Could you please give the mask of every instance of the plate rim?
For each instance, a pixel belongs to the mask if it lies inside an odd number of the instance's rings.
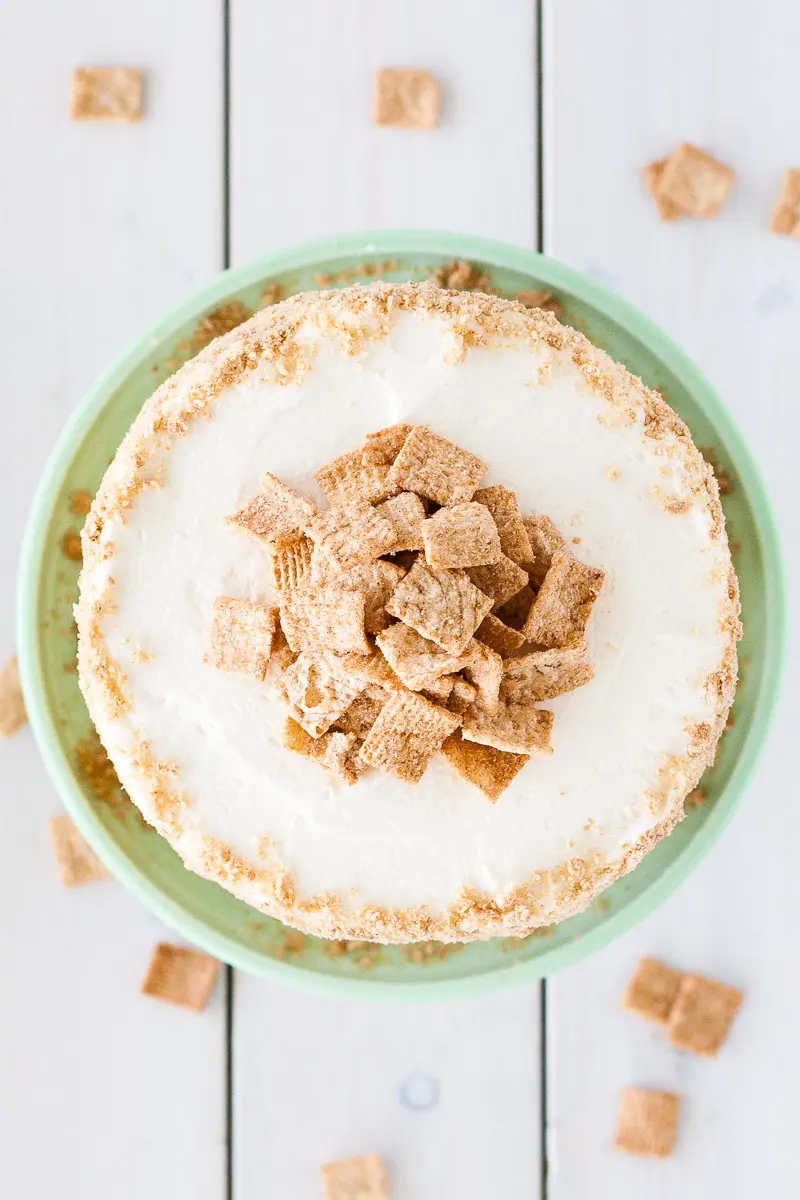
[[[787,598],[785,569],[776,519],[765,483],[739,427],[706,377],[672,339],[638,309],[600,283],[540,252],[477,236],[432,230],[392,229],[329,235],[289,246],[219,273],[132,338],[85,394],[65,424],[38,483],[24,534],[17,587],[17,647],[21,679],[31,728],[52,783],[80,831],[108,866],[116,879],[180,935],[233,967],[321,994],[393,1001],[446,999],[478,995],[538,980],[577,962],[621,936],[661,904],[689,876],[719,838],[739,806],[766,742],[780,695],[787,631]],[[324,975],[295,962],[274,960],[237,943],[188,912],[149,881],[106,830],[77,785],[62,752],[54,720],[47,704],[38,634],[38,598],[45,539],[60,486],[78,444],[113,393],[153,345],[211,306],[271,275],[308,269],[339,254],[369,258],[422,253],[475,261],[531,275],[538,281],[578,296],[620,326],[677,376],[712,422],[746,487],[761,545],[765,574],[766,645],[763,679],[747,734],[725,789],[705,821],[678,855],[643,892],[576,939],[532,959],[457,979],[418,980],[409,984],[366,977]]]

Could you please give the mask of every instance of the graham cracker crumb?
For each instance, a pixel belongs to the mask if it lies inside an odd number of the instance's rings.
[[[92,503],[93,497],[88,491],[82,490],[76,490],[71,493],[70,500],[70,507],[73,514],[80,516],[85,516],[89,513]]]
[[[324,1193],[324,1200],[389,1200],[389,1188],[387,1176],[382,1159],[377,1155],[369,1154],[345,1160],[324,1164],[321,1168]]]
[[[705,1057],[715,1057],[727,1037],[731,1025],[743,1000],[743,993],[734,987],[696,974],[687,974],[683,978],[669,1016],[667,1034],[669,1041],[678,1048]]]
[[[385,705],[363,744],[359,754],[364,761],[409,783],[416,783],[421,779],[430,761],[459,723],[457,716],[437,706],[415,693],[393,694]]]
[[[13,655],[0,670],[0,736],[5,737],[12,736],[28,721],[20,681],[17,656]]]
[[[501,485],[495,485],[488,488],[480,489],[475,493],[473,500],[487,507],[494,520],[499,534],[502,553],[515,563],[527,563],[533,560],[533,551],[528,532],[521,514],[515,493]]]
[[[678,1115],[681,1101],[679,1095],[667,1092],[634,1088],[629,1088],[624,1091],[618,1118],[616,1135],[614,1144],[615,1148],[630,1154],[665,1158],[671,1154],[676,1143]]]
[[[143,994],[199,1012],[205,1008],[218,976],[220,965],[218,961],[198,951],[165,943],[158,943],[156,947],[142,987]]]
[[[525,307],[530,309],[535,308],[552,313],[557,316],[561,314],[562,304],[551,292],[541,289],[522,290],[515,294],[514,298]]]
[[[446,571],[429,567],[422,559],[418,559],[405,577],[400,582],[386,606],[387,611],[451,654],[457,655],[463,653],[477,628],[492,606],[492,602],[461,571]]]
[[[143,78],[141,69],[129,67],[78,67],[73,70],[72,79],[70,114],[72,121],[85,121],[137,122],[141,119],[143,106]]]
[[[389,473],[389,482],[398,491],[412,491],[433,501],[442,506],[449,506],[470,500],[487,466],[476,456],[422,426],[415,426],[406,439]]]
[[[232,300],[207,313],[197,324],[191,336],[191,353],[198,353],[216,339],[223,336],[249,319],[252,315],[251,311],[241,301]]]
[[[49,819],[49,829],[60,881],[64,887],[78,886],[110,877],[109,872],[79,832],[67,814],[62,814]]]
[[[374,120],[376,125],[412,129],[432,129],[437,127],[440,107],[440,88],[436,79],[428,71],[413,69],[394,69],[384,68],[376,71],[374,81]]]
[[[80,534],[74,529],[70,528],[65,533],[62,538],[60,543],[62,551],[65,557],[72,561],[82,563],[82,550]]]
[[[205,659],[210,665],[221,671],[251,677],[263,682],[266,673],[278,620],[278,609],[227,597],[220,597],[215,601],[209,653]]]
[[[512,754],[487,746],[464,740],[458,729],[443,743],[442,752],[460,777],[480,790],[490,801],[495,802],[529,760],[528,755]]]
[[[501,554],[500,537],[491,513],[482,503],[465,502],[441,509],[422,523],[421,530],[427,565],[437,568],[457,568],[478,566],[497,562]]]
[[[774,210],[772,214],[769,227],[772,232],[781,235],[793,237],[800,237],[800,169],[787,169],[784,174]]]
[[[488,274],[479,266],[467,261],[461,260],[442,265],[436,268],[431,276],[431,281],[448,290],[488,292],[490,282]]]
[[[654,959],[642,957],[623,997],[622,1005],[625,1010],[661,1025],[666,1026],[684,976],[682,972],[673,969]]]

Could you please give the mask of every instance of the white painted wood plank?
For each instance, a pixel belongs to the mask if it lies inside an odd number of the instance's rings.
[[[276,247],[311,237],[373,227],[424,227],[475,233],[533,245],[536,219],[535,126],[535,33],[533,0],[505,0],[488,8],[484,0],[405,0],[396,4],[366,0],[298,0],[294,3],[235,0],[232,6],[232,247],[234,261],[242,261]],[[441,128],[431,132],[376,127],[372,122],[372,81],[376,68],[406,66],[428,69],[441,81],[444,96]]]
[[[534,5],[526,0],[506,2],[488,11],[482,0],[405,0],[400,6],[367,0],[303,0],[293,5],[234,0],[232,13],[231,238],[234,263],[294,240],[360,227],[425,226],[481,233],[533,245],[536,221]],[[371,1150],[385,1154],[393,1175],[393,1200],[478,1200],[501,1194],[532,1200],[539,1195],[539,1008],[535,988],[476,1002],[421,1007],[379,1006],[311,998],[237,974],[234,1012],[235,1200],[315,1196],[320,1162]],[[445,86],[443,127],[430,133],[375,128],[371,122],[371,76],[380,66],[419,66],[431,70]],[[439,1102],[427,1112],[409,1110],[416,1094],[424,1100],[436,1081]]]
[[[13,639],[13,584],[23,523],[42,465],[68,414],[99,370],[141,326],[221,265],[221,19],[217,0],[139,0],[129,7],[84,0],[17,7],[0,46],[0,206],[0,304],[4,334],[0,381],[8,428],[0,489],[5,532],[0,544],[0,658],[11,651]],[[138,995],[152,945],[166,932],[112,881],[66,892],[57,883],[48,840],[47,818],[59,808],[27,729],[1,747],[4,868],[0,876],[0,1154],[3,1195],[66,1200],[172,1200],[176,1195],[218,1200],[224,1195],[225,1078],[224,997],[219,989],[206,1013],[197,1017]],[[77,64],[141,65],[147,72],[147,119],[137,126],[72,124],[68,118],[69,72]]]
[[[800,161],[794,110],[799,11],[781,0],[765,0],[756,16],[746,0],[731,0],[722,13],[715,0],[678,0],[669,6],[612,0],[601,6],[560,0],[547,5],[545,29],[545,232],[547,251],[609,284],[653,316],[699,362],[733,410],[760,461],[780,513],[794,591],[800,584],[800,527],[792,443],[800,431],[796,402],[796,351],[800,298],[799,246],[765,231],[782,170]],[[800,920],[795,848],[794,786],[800,687],[800,652],[792,645],[784,705],[760,771],[740,814],[706,862],[663,908],[619,943],[550,983],[551,1193],[552,1200],[657,1198],[726,1196],[734,1200],[793,1193],[796,1158],[793,1118],[800,1049],[791,1034],[800,973],[792,935]],[[618,1010],[619,998],[638,955],[644,953],[739,984],[748,996],[729,1043],[715,1063],[696,1060],[671,1051],[657,1031]],[[639,168],[685,139],[707,148],[739,171],[736,193],[716,221],[660,224],[638,178]],[[609,1149],[619,1093],[628,1084],[673,1088],[687,1097],[676,1157],[664,1164],[628,1159]]]

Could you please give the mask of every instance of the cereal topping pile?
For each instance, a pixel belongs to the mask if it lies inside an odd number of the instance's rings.
[[[541,704],[588,682],[594,675],[583,638],[586,625],[604,573],[577,560],[547,516],[522,516],[515,493],[502,485],[479,488],[487,467],[479,458],[424,427],[399,424],[368,435],[362,446],[322,467],[315,476],[330,505],[322,510],[267,473],[258,493],[228,520],[270,552],[279,601],[275,608],[225,596],[215,602],[207,662],[215,668],[264,681],[272,664],[279,670],[278,689],[288,711],[283,743],[349,785],[371,767],[414,785],[433,758],[441,752],[456,772],[494,802],[534,754],[549,754],[554,713]]]

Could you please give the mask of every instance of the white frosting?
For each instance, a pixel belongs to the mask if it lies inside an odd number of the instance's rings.
[[[264,837],[270,839],[301,897],[333,892],[352,905],[448,908],[465,885],[498,897],[539,871],[596,851],[612,863],[664,814],[646,793],[662,792],[665,756],[687,754],[690,723],[715,720],[703,683],[720,664],[726,640],[719,627],[729,561],[724,539],[711,540],[709,510],[699,503],[680,514],[665,511],[662,498],[690,496],[684,457],[665,455],[663,442],[643,437],[641,411],[635,423],[611,422],[612,407],[575,369],[568,354],[524,343],[470,350],[456,362],[452,338],[435,315],[400,313],[387,336],[368,342],[361,356],[349,357],[331,343],[321,343],[315,364],[299,381],[279,387],[257,370],[215,400],[211,420],[196,419],[165,455],[163,487],[139,494],[125,522],[112,517],[105,533],[115,546],[114,560],[93,569],[113,573],[116,611],[101,622],[109,651],[126,672],[130,711],[119,720],[100,719],[100,733],[144,815],[152,815],[152,799],[124,764],[137,736],[145,736],[157,758],[177,764],[180,787],[187,797],[185,855],[207,834],[257,866]],[[222,595],[274,602],[268,553],[224,520],[253,496],[267,470],[322,504],[312,471],[358,444],[367,432],[402,420],[425,424],[483,458],[490,465],[485,481],[514,488],[524,512],[549,514],[579,558],[607,573],[586,634],[596,678],[589,685],[550,702],[555,714],[552,757],[533,758],[495,805],[455,775],[444,759],[436,759],[416,787],[372,770],[354,787],[333,786],[318,766],[281,747],[284,712],[271,677],[265,685],[219,672],[203,662],[214,599]]]

